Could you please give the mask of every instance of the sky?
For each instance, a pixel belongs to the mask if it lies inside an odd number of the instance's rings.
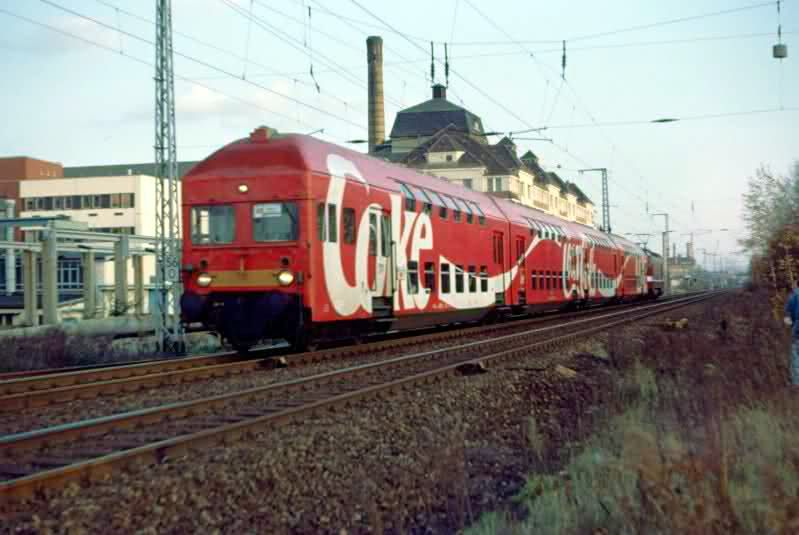
[[[799,74],[796,67],[799,0],[781,1],[782,41],[788,45],[788,59],[772,59],[772,45],[777,42],[777,3],[748,0],[642,1],[406,0],[400,3],[371,0],[172,0],[178,159],[198,160],[263,124],[284,131],[307,133],[364,152],[367,145],[347,142],[367,138],[366,37],[379,34],[383,39],[387,134],[397,111],[431,98],[430,41],[435,42],[435,82],[445,83],[443,42],[447,43],[450,68],[448,98],[481,117],[487,130],[507,133],[546,127],[538,132],[514,134],[520,154],[531,148],[546,168],[579,185],[594,201],[600,218],[601,190],[599,173],[578,174],[580,168],[607,167],[613,233],[632,233],[658,251],[665,218],[651,215],[666,212],[680,253],[694,230],[696,247],[719,253],[726,265],[745,265],[736,240],[744,236],[741,195],[760,165],[784,175],[799,157]],[[0,133],[0,156],[25,155],[70,165],[94,165],[153,161],[155,2],[146,0],[4,0],[0,5],[0,98],[4,105]],[[566,69],[562,71],[562,41],[566,40]],[[677,122],[651,123],[660,118],[679,118]]]

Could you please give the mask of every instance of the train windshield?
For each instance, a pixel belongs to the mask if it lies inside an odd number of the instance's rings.
[[[232,205],[213,205],[211,206],[196,206],[191,208],[191,235],[192,243],[200,245],[221,244],[228,244],[233,242],[235,234],[235,224],[234,209]]]
[[[292,241],[297,239],[297,208],[295,203],[291,202],[256,203],[252,208],[253,228],[253,239],[259,242]]]

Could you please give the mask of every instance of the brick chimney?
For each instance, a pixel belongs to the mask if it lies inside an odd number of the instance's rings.
[[[368,147],[369,153],[373,153],[376,145],[383,143],[385,135],[384,100],[383,77],[383,47],[382,38],[378,36],[369,36],[367,40],[368,86]]]

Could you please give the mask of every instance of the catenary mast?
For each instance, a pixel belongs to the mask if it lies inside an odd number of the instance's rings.
[[[156,193],[157,282],[160,295],[160,305],[155,318],[159,349],[165,353],[178,354],[184,351],[183,333],[180,321],[179,297],[181,292],[180,273],[181,244],[180,239],[180,210],[176,147],[174,81],[172,35],[171,0],[156,0],[155,94],[155,141]]]

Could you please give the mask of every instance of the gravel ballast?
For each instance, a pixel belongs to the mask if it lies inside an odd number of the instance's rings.
[[[606,335],[599,336],[546,355],[531,355],[481,374],[463,376],[355,405],[248,438],[234,445],[217,447],[128,472],[79,488],[75,484],[46,498],[0,508],[0,529],[7,532],[45,532],[94,533],[100,527],[107,532],[344,533],[450,532],[475,521],[481,512],[495,508],[517,492],[536,462],[528,430],[532,418],[547,444],[563,446],[590,432],[594,411],[616,387],[618,372],[611,361],[589,357],[606,353]],[[646,336],[641,327],[629,327],[623,336],[632,347]],[[690,319],[706,305],[695,305],[675,312]],[[233,389],[231,382],[252,379],[242,377],[219,380],[219,388]],[[558,447],[546,455],[567,455],[566,448]],[[140,393],[129,396],[143,406],[145,396]],[[564,376],[558,365],[575,373]]]

